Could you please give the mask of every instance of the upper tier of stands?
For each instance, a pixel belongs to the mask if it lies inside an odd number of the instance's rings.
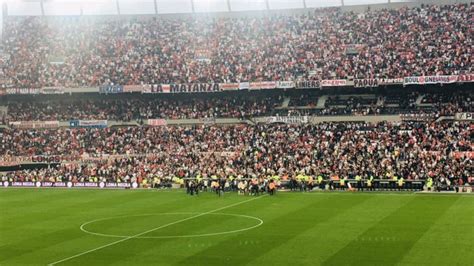
[[[474,6],[469,3],[444,6],[429,6],[391,10],[368,11],[360,14],[344,12],[337,8],[322,9],[302,14],[231,18],[187,17],[174,18],[158,17],[143,19],[109,20],[60,20],[55,23],[51,20],[36,17],[18,18],[7,18],[4,29],[3,54],[7,55],[0,68],[2,83],[17,87],[70,86],[95,86],[107,84],[168,84],[172,83],[266,81],[305,79],[397,78],[411,76],[436,75],[454,75],[472,72],[472,38],[473,34],[472,21]]]

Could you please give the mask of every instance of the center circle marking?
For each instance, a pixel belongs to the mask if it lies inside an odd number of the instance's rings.
[[[147,214],[131,215],[117,216],[97,219],[83,223],[80,227],[80,230],[88,234],[106,237],[119,238],[125,238],[148,239],[156,239],[179,238],[187,238],[200,237],[221,235],[228,234],[236,233],[250,230],[258,227],[263,224],[263,220],[257,217],[245,215],[236,214],[220,213],[206,213],[184,212],[177,212],[175,213],[161,213]],[[104,234],[99,232],[95,232],[85,229],[86,226],[97,222],[122,218],[134,217],[155,216],[159,216],[161,215],[201,215],[203,216],[208,215],[212,215],[231,216],[249,219],[254,220],[258,222],[258,224],[249,227],[233,230],[220,232],[200,234],[180,235],[153,236],[139,236],[135,237],[132,235],[126,235]]]

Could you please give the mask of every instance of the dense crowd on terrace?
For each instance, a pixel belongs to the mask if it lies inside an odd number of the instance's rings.
[[[230,176],[247,178],[274,175],[287,179],[302,174],[311,176],[322,175],[326,178],[340,177],[349,178],[360,175],[364,178],[389,178],[396,176],[414,180],[431,178],[462,178],[466,180],[472,176],[472,160],[468,157],[458,157],[452,152],[472,152],[472,124],[459,122],[441,123],[412,122],[399,124],[383,123],[375,124],[353,123],[326,123],[315,125],[290,125],[274,124],[218,126],[168,127],[135,127],[100,129],[15,130],[7,130],[0,134],[0,152],[3,160],[20,155],[88,155],[82,158],[94,158],[108,154],[122,155],[110,160],[63,164],[49,169],[12,172],[6,178],[24,181],[40,180],[85,181],[103,180],[110,181],[141,181],[151,182],[154,178],[213,177],[226,178]]]
[[[328,96],[324,106],[320,108],[316,107],[320,92],[310,91],[300,91],[291,95],[286,95],[284,91],[276,91],[256,93],[245,92],[228,95],[209,94],[193,95],[172,95],[168,97],[151,97],[147,95],[133,95],[125,94],[112,97],[104,96],[54,98],[55,96],[39,98],[17,98],[13,100],[0,100],[0,106],[6,106],[8,111],[5,115],[0,112],[0,119],[5,123],[16,121],[67,121],[76,119],[87,120],[101,119],[108,120],[144,122],[145,119],[172,119],[231,118],[244,118],[275,115],[316,115],[320,116],[335,115],[370,115],[416,113],[432,113],[436,116],[443,115],[453,115],[457,112],[474,112],[473,92],[454,90],[448,92],[440,93],[426,92],[399,93],[396,97],[383,94],[374,94],[362,96],[350,95]],[[422,95],[421,105],[417,106],[415,102]],[[288,106],[284,106],[285,100],[289,100]],[[399,91],[395,89],[391,92]]]
[[[92,18],[7,18],[4,28],[4,52],[10,55],[8,62],[0,67],[11,86],[20,87],[64,86],[93,86],[107,84],[166,84],[173,83],[263,81],[270,80],[371,78],[395,78],[411,76],[472,73],[472,46],[473,40],[472,18],[474,7],[471,3],[442,6],[435,5],[419,7],[369,11],[359,14],[334,8],[310,11],[303,14],[251,16],[235,18],[185,17],[172,18],[166,17],[118,20],[113,18],[96,20]]]
[[[82,99],[70,98],[66,101],[55,100],[11,101],[7,103],[9,113],[6,117],[10,121],[28,121],[35,120],[46,121],[53,120],[66,121],[74,119],[99,119],[125,121],[137,120],[153,118],[176,119],[218,118],[222,117],[231,118],[241,118],[253,116],[263,116],[271,113],[274,107],[281,105],[284,96],[270,97],[272,96],[254,97],[243,94],[233,97],[217,97],[197,98],[196,96],[159,98],[133,97],[126,95],[112,99],[98,99],[94,98]]]

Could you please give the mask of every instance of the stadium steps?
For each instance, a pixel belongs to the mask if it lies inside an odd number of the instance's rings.
[[[7,115],[8,113],[8,106],[0,106],[0,117],[4,115]]]
[[[422,95],[418,97],[416,101],[416,106],[421,107],[433,107],[433,104],[429,103],[422,103],[422,101],[425,96],[426,95]]]
[[[384,106],[385,100],[385,98],[383,97],[378,97],[377,101],[376,106]]]
[[[323,109],[325,108],[325,104],[328,97],[327,95],[324,95],[320,97],[319,96],[316,107],[318,109]]]
[[[423,98],[424,98],[425,95],[422,95],[418,96],[415,102],[417,106],[420,106]]]
[[[285,97],[281,106],[281,108],[288,108],[290,101],[290,97]]]

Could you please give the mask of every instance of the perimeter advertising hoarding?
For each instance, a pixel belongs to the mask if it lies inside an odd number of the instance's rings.
[[[130,189],[130,188],[134,189],[139,187],[138,182],[122,182],[118,183],[114,182],[52,182],[46,181],[42,182],[36,181],[38,182],[14,182],[4,181],[0,184],[5,188],[12,187],[34,187],[39,188],[43,187],[43,188],[47,187],[66,188],[93,188],[108,189],[106,188],[113,189],[111,188],[120,189]]]

